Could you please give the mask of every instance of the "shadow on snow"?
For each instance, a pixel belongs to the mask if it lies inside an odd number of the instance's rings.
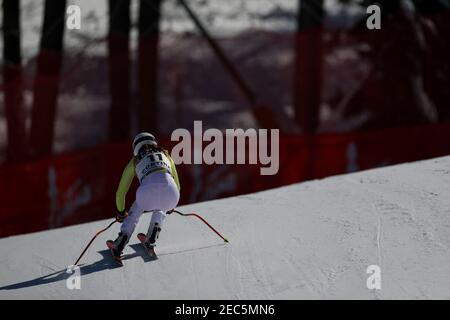
[[[1,287],[0,290],[12,290],[25,288],[48,284],[68,279],[72,274],[68,273],[66,268],[47,275],[30,280],[17,283]],[[94,263],[87,265],[80,265],[80,273],[82,277],[93,273],[111,269],[122,268],[113,259],[109,249],[98,251],[102,256],[102,259]],[[124,261],[139,256],[145,261],[143,262],[155,261],[145,251],[141,244],[133,244],[129,246],[136,252],[131,254],[126,254],[122,257]],[[197,250],[220,246],[224,246],[223,243],[195,248],[158,254],[161,256],[190,252]]]

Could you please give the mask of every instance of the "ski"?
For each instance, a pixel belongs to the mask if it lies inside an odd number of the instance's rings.
[[[111,252],[113,258],[116,262],[118,264],[121,266],[123,266],[122,257],[120,255],[116,255],[114,251],[115,251],[114,244],[115,243],[111,240],[108,240],[106,243]]]
[[[137,236],[142,245],[144,246],[145,250],[152,259],[154,260],[158,259],[153,247],[148,244],[146,237],[146,235],[142,233],[139,233]]]

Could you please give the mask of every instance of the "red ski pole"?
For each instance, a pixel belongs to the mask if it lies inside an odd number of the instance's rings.
[[[112,221],[107,227],[97,232],[94,236],[90,241],[81,254],[77,260],[74,264],[74,265],[78,265],[77,264],[86,251],[92,243],[97,236],[108,229],[115,223],[118,221],[116,220]]]
[[[174,209],[172,212],[175,212],[182,216],[194,216],[201,220],[202,221],[212,230],[227,243],[229,242],[228,239],[227,239],[220,234],[217,230],[208,223],[205,219],[198,215],[194,213],[185,214],[180,212],[180,211]]]

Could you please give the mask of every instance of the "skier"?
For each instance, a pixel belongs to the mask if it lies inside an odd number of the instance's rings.
[[[135,137],[133,143],[133,157],[125,168],[122,175],[116,194],[116,205],[118,212],[116,218],[122,224],[118,237],[111,245],[111,249],[115,257],[120,259],[123,250],[133,233],[140,217],[145,212],[152,212],[151,221],[146,235],[144,244],[150,253],[157,257],[154,253],[154,248],[165,218],[177,205],[180,197],[180,186],[175,165],[167,150],[160,147],[152,134],[145,132],[141,132]],[[128,213],[125,209],[125,197],[136,174],[140,184],[136,192],[136,198]]]

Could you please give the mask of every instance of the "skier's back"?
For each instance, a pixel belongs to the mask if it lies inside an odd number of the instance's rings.
[[[175,165],[167,151],[159,147],[154,136],[149,133],[144,132],[137,135],[133,142],[133,157],[124,169],[116,194],[117,220],[122,223],[121,229],[117,238],[114,242],[113,255],[120,256],[123,250],[133,233],[141,215],[145,212],[152,212],[152,216],[145,240],[146,245],[150,248],[154,247],[167,213],[176,207],[178,203],[180,195],[180,186]],[[135,176],[139,179],[140,185],[136,192],[136,198],[128,213],[125,209],[125,197]]]

